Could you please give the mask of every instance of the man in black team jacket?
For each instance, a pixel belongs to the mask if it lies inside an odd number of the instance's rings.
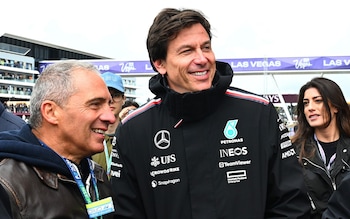
[[[150,79],[150,90],[156,95],[155,99],[149,102],[126,117],[117,131],[117,144],[113,151],[112,176],[112,186],[116,196],[116,219],[226,219],[301,218],[305,219],[309,217],[310,206],[303,185],[301,170],[297,167],[297,159],[286,129],[279,119],[274,106],[263,97],[235,88],[230,88],[233,72],[227,63],[217,62],[211,47],[211,38],[210,25],[200,12],[192,10],[163,9],[155,19],[149,31],[147,46],[151,63],[155,71],[159,73]]]

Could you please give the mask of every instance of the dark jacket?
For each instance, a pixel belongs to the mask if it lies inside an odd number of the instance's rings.
[[[157,74],[150,81],[150,89],[157,97],[125,118],[117,131],[117,147],[113,149],[112,178],[112,185],[117,197],[117,219],[225,219],[238,218],[242,219],[283,218],[308,218],[309,211],[308,200],[303,186],[302,175],[285,127],[281,124],[273,105],[260,96],[237,89],[229,88],[233,74],[229,64],[218,62],[212,88],[198,92],[179,94],[169,89],[164,78]]]
[[[88,218],[84,199],[66,164],[61,157],[49,148],[41,145],[38,140],[33,134],[29,125],[26,125],[20,130],[6,132],[0,133],[0,183],[1,191],[5,190],[7,194],[0,197],[0,209],[7,209],[7,214],[12,215],[13,218],[65,218],[84,219]],[[111,191],[110,184],[105,173],[102,168],[96,164],[94,168],[94,172],[98,182],[98,191],[101,199],[111,196]],[[83,159],[80,164],[79,167],[84,183],[89,175],[89,165],[87,159]],[[96,200],[91,185],[90,187],[91,200]],[[102,218],[114,218],[110,215]]]
[[[1,131],[14,130],[19,129],[27,123],[24,120],[17,116],[7,111],[2,103],[0,101],[0,133]]]
[[[350,186],[350,172],[346,172],[344,179],[342,181],[339,185],[336,191],[335,190],[329,200],[327,208],[324,212],[322,218],[323,219],[348,219],[350,216],[350,204],[349,206],[350,200],[349,190]]]
[[[306,145],[306,150],[311,150],[313,147],[316,151],[314,157],[310,158],[303,158],[302,163],[304,179],[308,192],[309,197],[311,202],[312,212],[311,219],[317,219],[321,218],[322,214],[327,207],[327,203],[334,190],[336,189],[340,182],[344,177],[345,173],[350,169],[350,138],[344,137],[342,136],[339,141],[337,146],[336,153],[336,158],[332,165],[330,170],[328,171],[322,159],[316,142],[313,137],[309,138]],[[294,146],[298,155],[300,151],[300,145],[294,144]]]

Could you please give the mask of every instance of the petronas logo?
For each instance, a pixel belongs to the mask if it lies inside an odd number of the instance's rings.
[[[238,133],[236,126],[238,122],[237,118],[236,120],[231,120],[227,121],[226,125],[224,129],[224,134],[227,139],[232,139],[236,137]]]

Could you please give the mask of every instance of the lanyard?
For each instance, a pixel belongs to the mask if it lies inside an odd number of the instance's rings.
[[[92,202],[89,194],[83,183],[78,169],[76,165],[74,164],[69,160],[61,156],[61,157],[66,164],[71,173],[81,192],[86,203],[87,204],[91,203]],[[96,199],[99,200],[99,195],[98,191],[97,182],[95,175],[93,171],[93,165],[90,159],[88,159],[89,166],[91,179],[92,179],[93,186],[95,191]],[[40,140],[39,140],[42,146],[47,148],[50,149],[52,149],[45,144],[45,143]]]
[[[327,168],[329,171],[331,167],[331,165],[334,161],[336,157],[336,153],[333,154],[330,159],[328,165],[326,165],[326,156],[322,146],[321,145],[318,140],[316,136],[316,134],[314,134],[314,138],[316,142],[321,155],[322,161],[323,159],[324,164]]]
[[[91,159],[87,159],[89,166],[90,173],[89,174],[86,187],[85,187],[80,174],[78,167],[73,163],[69,160],[61,156],[61,157],[70,171],[73,177],[75,182],[76,182],[85,202],[89,218],[102,218],[102,216],[109,213],[114,212],[114,208],[113,201],[111,197],[103,198],[105,199],[100,200],[99,195],[97,184],[97,180],[94,173],[94,168],[93,163]],[[92,201],[89,192],[89,188],[88,190],[89,185],[90,177],[92,182],[95,193],[96,201]],[[46,144],[39,140],[42,146],[49,148]]]
[[[76,165],[67,159],[65,158],[63,158],[74,179],[77,184],[82,195],[87,205],[93,205],[92,202],[88,189],[86,189],[83,183],[78,169]],[[97,202],[99,199],[99,195],[97,186],[97,182],[93,171],[93,165],[90,159],[88,159],[89,166],[91,179],[92,180]],[[89,212],[89,216],[91,219],[92,217],[96,218],[98,217],[91,216]],[[98,214],[94,216],[101,216],[100,218],[102,218],[102,216],[100,215]]]
[[[106,162],[106,168],[107,166],[106,172],[108,177],[110,175],[112,159],[112,149],[110,155],[108,151],[107,141],[106,138],[103,142],[104,146],[104,150]],[[116,137],[114,136],[111,144],[113,148],[116,143]]]
[[[78,169],[77,166],[67,159],[65,158],[63,158],[74,179],[77,184],[82,195],[86,203],[87,204],[93,203],[88,192],[83,183]],[[92,163],[90,159],[88,159],[90,170],[90,174],[94,189],[97,201],[98,199],[99,201],[99,195],[97,185],[97,181],[94,174],[93,169]]]

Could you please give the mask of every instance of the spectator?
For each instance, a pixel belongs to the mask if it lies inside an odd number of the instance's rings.
[[[304,173],[304,180],[307,187],[309,197],[312,210],[311,219],[320,219],[327,206],[327,203],[334,190],[338,187],[346,172],[350,170],[350,158],[349,154],[350,150],[350,111],[340,87],[333,81],[329,79],[321,77],[317,77],[308,82],[304,85],[300,89],[297,107],[297,112],[298,128],[295,134],[292,138],[293,145],[297,152],[300,165]]]
[[[125,117],[136,109],[139,108],[139,104],[137,102],[129,100],[127,100],[122,107],[122,109],[120,113],[119,112],[119,116],[120,120],[123,120]]]
[[[158,14],[150,28],[147,39],[147,47],[152,68],[159,73],[151,78],[149,84],[150,90],[156,95],[155,99],[142,106],[123,120],[116,133],[117,140],[116,146],[113,150],[113,158],[111,180],[116,197],[117,219],[161,219],[198,218],[202,219],[237,218],[271,219],[276,218],[309,218],[310,209],[302,178],[301,169],[297,167],[297,160],[289,138],[287,129],[283,126],[273,105],[261,96],[235,88],[230,87],[233,73],[229,64],[216,61],[212,48],[210,24],[200,12],[188,9],[178,10],[167,7]]]
[[[22,119],[14,114],[8,111],[7,110],[3,104],[4,103],[0,102],[0,132],[3,131],[20,129],[22,126],[26,125],[26,122]]]
[[[0,192],[6,191],[7,195],[0,195],[0,209],[15,218],[99,218],[102,214],[104,219],[113,217],[114,207],[110,183],[102,167],[92,161],[88,158],[95,153],[103,151],[103,145],[104,133],[110,123],[114,123],[115,119],[109,107],[111,99],[109,92],[97,69],[89,63],[74,61],[62,61],[48,66],[42,73],[35,85],[30,104],[30,124],[26,125],[20,130],[0,133]]]
[[[125,101],[124,88],[122,78],[118,75],[110,72],[102,73],[102,77],[106,84],[113,100],[110,103],[110,107],[116,119],[114,123],[109,124],[108,129],[105,133],[105,139],[103,143],[104,145],[104,151],[96,154],[92,156],[92,159],[99,164],[107,171],[108,178],[110,174],[112,156],[111,155],[112,148],[115,143],[115,133],[116,129],[120,122],[119,114]]]

